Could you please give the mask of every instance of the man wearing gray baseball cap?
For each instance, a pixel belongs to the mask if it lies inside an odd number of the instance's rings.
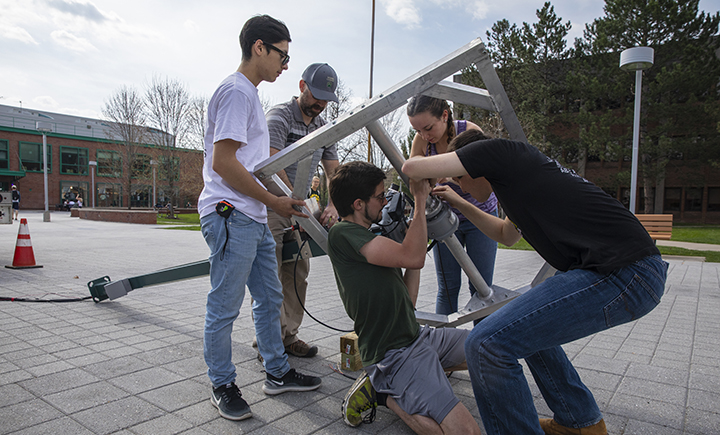
[[[314,63],[306,68],[299,83],[300,96],[271,108],[266,115],[270,139],[270,156],[291,145],[303,137],[325,125],[326,121],[320,116],[329,101],[339,102],[335,93],[338,85],[337,75],[332,67],[325,63]],[[317,354],[317,346],[307,344],[296,336],[303,318],[309,263],[308,259],[290,263],[282,263],[282,251],[284,243],[301,242],[298,231],[284,231],[293,225],[292,219],[283,217],[268,208],[268,224],[276,243],[276,255],[278,263],[278,270],[283,289],[283,301],[281,313],[281,322],[283,341],[286,353],[301,357],[312,357]],[[311,168],[316,168],[321,162],[327,181],[339,165],[336,144],[331,144],[314,151]],[[297,162],[278,172],[279,176],[287,186],[293,189],[296,182],[305,184],[304,191],[308,191],[315,171],[311,171],[307,180],[296,180]],[[328,228],[337,222],[338,213],[330,200],[319,218],[320,223]]]

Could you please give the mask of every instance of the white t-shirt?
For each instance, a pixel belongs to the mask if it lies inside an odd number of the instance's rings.
[[[227,200],[238,210],[259,223],[267,223],[267,210],[264,204],[237,191],[224,181],[212,168],[213,144],[221,140],[228,139],[241,143],[236,153],[237,159],[250,173],[256,165],[269,157],[269,137],[267,125],[257,88],[240,72],[235,72],[225,79],[219,86],[209,101],[207,116],[207,126],[204,139],[205,149],[203,172],[204,187],[199,197],[198,208],[201,217],[212,213],[220,200]],[[261,182],[255,177],[256,182],[262,186]]]

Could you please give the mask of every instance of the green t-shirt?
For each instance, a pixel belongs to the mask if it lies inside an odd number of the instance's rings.
[[[347,313],[354,322],[354,329],[358,336],[358,344],[362,361],[364,366],[376,363],[383,359],[387,350],[398,349],[409,345],[418,337],[419,327],[415,317],[414,308],[402,276],[401,269],[371,265],[359,251],[362,247],[377,236],[362,226],[351,222],[344,221],[336,224],[330,229],[328,237],[328,254],[331,260],[340,295]]]

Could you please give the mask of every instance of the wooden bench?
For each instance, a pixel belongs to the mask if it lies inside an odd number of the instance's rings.
[[[673,214],[637,214],[636,217],[645,228],[653,240],[670,240],[672,233]]]

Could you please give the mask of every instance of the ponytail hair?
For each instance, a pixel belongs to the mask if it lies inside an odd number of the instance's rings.
[[[447,125],[448,144],[455,136],[455,127],[454,127],[452,111],[446,100],[436,98],[424,95],[415,95],[409,101],[407,107],[407,116],[410,117],[427,112],[439,119],[441,118],[444,111],[448,112]]]

